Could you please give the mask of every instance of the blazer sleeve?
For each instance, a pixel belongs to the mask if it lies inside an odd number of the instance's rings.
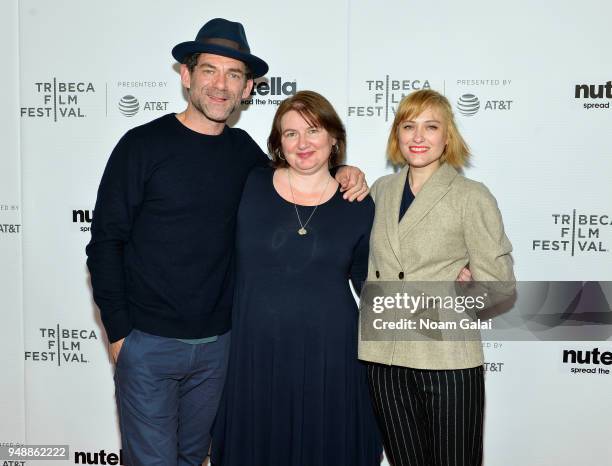
[[[474,189],[471,189],[465,203],[463,216],[465,241],[469,257],[469,267],[474,279],[478,281],[491,281],[514,282],[513,261],[511,256],[512,246],[505,233],[502,218],[495,199],[486,187],[479,183],[474,183]]]

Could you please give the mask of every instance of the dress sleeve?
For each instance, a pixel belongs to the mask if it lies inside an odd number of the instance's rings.
[[[368,272],[369,240],[374,218],[374,204],[369,195],[363,202],[367,215],[361,220],[364,226],[362,234],[357,242],[353,252],[352,262],[350,272],[350,278],[355,291],[359,296],[364,283],[367,277]]]
[[[469,268],[475,281],[491,281],[514,282],[513,261],[511,256],[512,246],[505,233],[502,218],[495,199],[486,187],[478,183],[466,200],[465,209],[463,218],[465,241],[469,256]]]
[[[143,201],[145,176],[141,155],[129,131],[119,142],[113,151],[106,166],[98,191],[91,228],[91,239],[86,248],[88,268],[90,272],[94,299],[101,312],[101,318],[104,325],[110,342],[114,342],[128,335],[132,328],[128,312],[124,263],[124,248],[130,237],[135,217]]]

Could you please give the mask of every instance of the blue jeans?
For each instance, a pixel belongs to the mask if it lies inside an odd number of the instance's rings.
[[[116,398],[118,408],[124,461],[126,466],[199,466],[207,456],[211,439],[210,432],[217,410],[225,379],[230,343],[230,332],[220,336],[215,342],[193,345],[169,338],[152,335],[133,329],[124,342],[117,361],[115,373]]]

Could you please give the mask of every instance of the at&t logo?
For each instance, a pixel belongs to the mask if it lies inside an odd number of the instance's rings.
[[[480,103],[479,98],[472,94],[464,94],[458,99],[457,106],[458,110],[462,115],[467,116],[472,116],[476,114],[480,108]]]
[[[494,372],[501,373],[503,370],[505,363],[503,362],[485,362],[483,366],[484,366],[484,371],[488,373],[492,373]]]
[[[127,117],[134,117],[140,110],[140,103],[137,97],[130,95],[124,95],[118,103],[118,108],[121,114]],[[158,112],[167,110],[168,101],[145,101],[141,112]]]
[[[479,99],[475,94],[467,93],[461,96],[458,100],[456,106],[460,114],[469,117],[476,115],[481,107],[481,103]],[[512,100],[487,100],[485,102],[483,111],[507,111],[511,110],[513,102]]]
[[[16,234],[20,233],[21,228],[21,224],[0,224],[0,233],[16,233]]]
[[[132,117],[137,114],[138,110],[139,110],[140,106],[139,102],[137,98],[131,95],[127,95],[122,97],[118,104],[119,111],[126,117]]]

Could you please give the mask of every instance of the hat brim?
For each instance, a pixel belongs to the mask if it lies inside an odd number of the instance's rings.
[[[172,55],[178,62],[183,63],[186,57],[194,53],[209,53],[223,56],[235,59],[244,62],[250,70],[253,78],[257,78],[266,74],[269,68],[266,62],[256,56],[233,49],[213,44],[205,44],[195,41],[188,41],[176,45],[172,50]]]

